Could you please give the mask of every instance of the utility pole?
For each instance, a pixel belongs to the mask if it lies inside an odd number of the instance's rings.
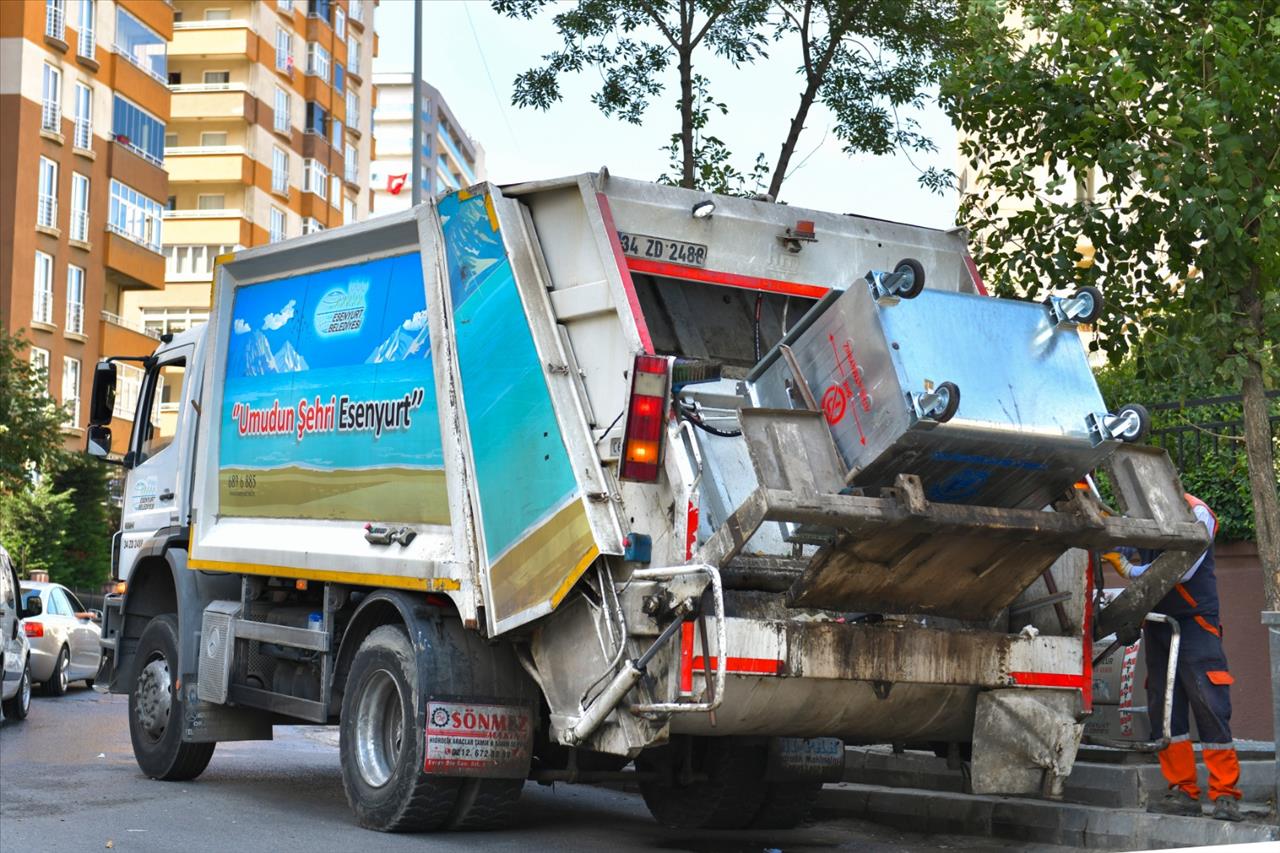
[[[412,117],[411,198],[412,204],[416,206],[422,201],[421,177],[422,173],[422,131],[421,108],[422,52],[422,0],[414,0],[414,52],[411,113]]]

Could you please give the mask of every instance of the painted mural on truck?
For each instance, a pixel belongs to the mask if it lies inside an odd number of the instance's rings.
[[[554,607],[597,554],[577,481],[558,426],[550,394],[490,197],[461,191],[442,198],[438,204],[444,240],[458,369],[475,473],[476,487],[491,587],[488,605],[493,623],[501,629]]]
[[[416,252],[239,287],[234,297],[231,335],[225,368],[219,455],[220,514],[236,516],[394,521],[448,524],[449,518],[421,264]]]

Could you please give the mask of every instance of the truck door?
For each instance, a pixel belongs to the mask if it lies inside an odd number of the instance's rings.
[[[127,579],[138,553],[156,531],[185,524],[186,484],[186,466],[181,465],[178,438],[184,433],[183,424],[193,413],[188,411],[186,381],[194,347],[186,344],[164,352],[148,370],[140,395],[130,447],[132,466],[122,510],[122,530],[119,577]]]

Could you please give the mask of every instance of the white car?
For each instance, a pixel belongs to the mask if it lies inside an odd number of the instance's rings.
[[[29,658],[29,645],[24,632],[20,626],[20,621],[24,615],[19,594],[19,581],[16,570],[6,550],[0,545],[0,701],[3,718],[21,720],[27,716],[30,708],[32,679]]]
[[[84,680],[90,687],[97,673],[101,656],[100,636],[101,612],[85,609],[72,592],[59,583],[24,581],[21,585],[21,595],[24,611],[23,630],[31,646],[30,665],[32,679],[41,684],[45,695],[59,696],[65,693],[70,682]]]

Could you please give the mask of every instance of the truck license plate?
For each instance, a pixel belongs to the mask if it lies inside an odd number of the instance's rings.
[[[700,244],[622,231],[618,231],[618,236],[624,255],[674,263],[687,266],[704,267],[706,262],[707,246]]]
[[[529,771],[533,735],[531,712],[526,706],[485,704],[462,701],[430,699],[427,707],[425,773],[447,776],[476,776],[492,778],[524,778]]]

